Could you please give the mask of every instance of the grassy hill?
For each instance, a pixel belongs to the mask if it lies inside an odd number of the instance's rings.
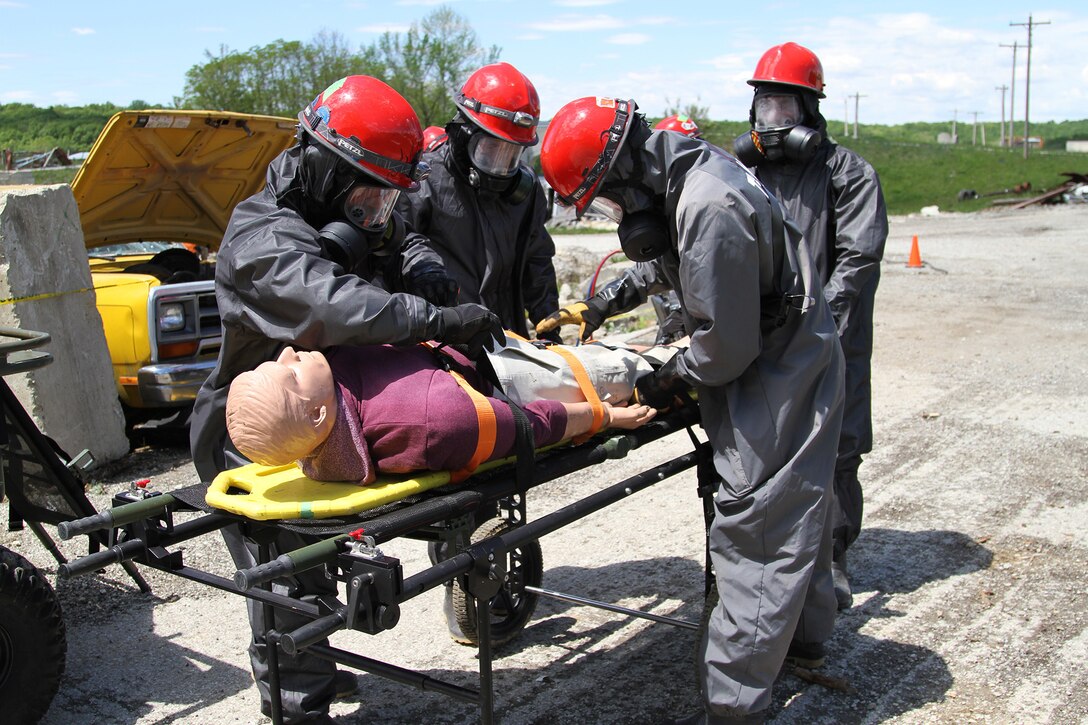
[[[1031,135],[1043,138],[1046,144],[1042,150],[1032,150],[1025,162],[1022,150],[995,146],[1000,137],[997,124],[986,124],[987,147],[981,145],[981,123],[976,145],[971,145],[971,124],[958,125],[959,144],[954,146],[935,143],[938,133],[952,131],[949,123],[910,123],[892,126],[859,125],[858,140],[842,134],[842,122],[829,122],[829,131],[836,142],[855,150],[872,164],[881,178],[890,214],[915,213],[924,206],[936,205],[945,211],[972,211],[991,206],[994,199],[1003,196],[1030,198],[1065,182],[1064,172],[1088,173],[1088,154],[1064,152],[1065,140],[1088,139],[1088,120],[1038,123],[1031,126]],[[729,149],[735,136],[748,130],[748,124],[741,122],[709,122],[699,124],[711,142]],[[959,191],[969,189],[983,195],[1013,188],[1025,182],[1030,183],[1030,191],[1021,194],[1001,195],[958,201]],[[1022,132],[1022,124],[1017,124],[1017,132]]]
[[[891,214],[908,214],[933,204],[946,211],[972,211],[990,206],[997,195],[962,201],[957,199],[961,190],[973,190],[982,196],[1028,183],[1031,191],[1018,195],[1025,199],[1065,183],[1063,172],[1088,173],[1088,154],[1064,152],[1066,139],[1088,139],[1088,119],[1076,121],[1034,123],[1029,130],[1046,141],[1043,150],[1033,150],[1025,162],[1021,150],[996,147],[1000,136],[997,123],[978,124],[978,145],[971,145],[972,124],[960,123],[957,128],[960,142],[957,146],[937,144],[937,134],[951,132],[951,123],[908,123],[891,126],[860,124],[857,140],[844,133],[842,121],[829,120],[829,130],[835,140],[859,152],[875,167],[881,178]],[[107,104],[78,107],[37,108],[26,104],[0,104],[0,146],[21,151],[44,151],[58,145],[70,152],[87,151],[110,116],[121,108]],[[709,141],[729,150],[735,137],[749,129],[746,121],[700,121],[700,125]],[[67,183],[74,175],[74,169],[36,173],[38,183]],[[138,100],[129,107],[147,107]],[[983,127],[988,145],[981,145]],[[1022,133],[1022,123],[1018,124],[1015,132]]]

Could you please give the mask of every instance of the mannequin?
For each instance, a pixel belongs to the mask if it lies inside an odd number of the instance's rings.
[[[384,346],[340,346],[325,353],[285,348],[277,358],[235,378],[226,402],[228,431],[237,449],[251,460],[270,466],[298,461],[305,475],[318,480],[372,482],[378,473],[405,473],[417,470],[459,470],[468,463],[481,428],[471,399],[446,368],[458,373],[491,404],[497,422],[494,449],[486,460],[502,458],[514,450],[514,419],[507,404],[492,396],[493,387],[476,373],[474,364],[454,349]],[[493,356],[497,372],[510,398],[520,402],[533,428],[536,447],[547,446],[592,431],[595,411],[568,372],[567,378],[546,357],[558,355],[513,338]],[[652,420],[657,411],[646,405],[626,406],[637,377],[652,371],[648,362],[633,351],[587,348],[578,355],[599,394],[603,416],[599,428],[634,429]],[[540,375],[526,375],[535,365]]]

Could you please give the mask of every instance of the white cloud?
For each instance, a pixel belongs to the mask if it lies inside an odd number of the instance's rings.
[[[90,35],[96,32],[93,28],[81,27],[75,27],[71,29],[75,34],[83,36],[84,35]]]
[[[547,32],[570,32],[614,29],[624,27],[625,23],[609,15],[584,16],[578,15],[565,15],[555,17],[547,21],[528,23],[527,27],[535,30]]]
[[[555,0],[554,5],[561,7],[583,8],[588,7],[594,7],[618,3],[618,0]]]
[[[388,24],[377,24],[362,26],[355,29],[357,32],[381,34],[386,32],[393,33],[405,33],[411,28],[410,24],[386,23]]]
[[[61,105],[75,105],[80,101],[81,97],[77,92],[65,90],[61,90],[57,91],[54,91],[49,94],[54,104]]]
[[[2,99],[6,102],[30,102],[35,99],[35,95],[33,92],[25,90],[16,90],[14,91],[7,91],[0,94],[0,99]]]
[[[17,2],[13,2],[6,0],[0,0],[0,8],[9,8],[13,9],[26,8],[27,6],[26,4]]]
[[[651,41],[652,37],[646,34],[640,33],[624,33],[611,36],[607,39],[608,43],[620,45],[639,45],[647,43]]]

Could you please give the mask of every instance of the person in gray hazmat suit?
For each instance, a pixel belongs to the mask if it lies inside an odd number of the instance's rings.
[[[791,41],[772,47],[761,56],[750,84],[756,88],[750,113],[751,132],[739,136],[734,143],[734,153],[780,201],[809,244],[836,323],[846,363],[844,413],[835,474],[836,503],[833,508],[833,572],[839,609],[851,607],[852,595],[847,574],[846,551],[860,534],[863,510],[863,491],[857,475],[863,455],[872,449],[871,368],[875,298],[888,228],[887,212],[878,175],[858,153],[833,143],[827,136],[827,124],[818,107],[824,86],[823,67],[815,53]]]
[[[552,119],[542,145],[542,170],[559,197],[581,214],[590,206],[618,222],[621,247],[643,275],[644,286],[626,285],[618,297],[629,310],[646,299],[646,294],[670,287],[678,293],[691,345],[637,384],[638,401],[664,408],[688,383],[696,389],[703,426],[712,445],[714,467],[721,477],[708,536],[719,597],[702,643],[704,710],[685,722],[759,722],[770,702],[773,684],[793,642],[818,655],[833,628],[836,610],[831,574],[830,491],[842,410],[843,362],[832,319],[810,253],[799,231],[786,219],[779,204],[743,166],[715,146],[671,132],[650,130],[632,100],[587,97],[567,103]],[[584,323],[585,302],[552,314],[540,327]]]
[[[417,115],[405,99],[382,81],[366,76],[349,76],[331,85],[300,113],[299,142],[276,157],[269,165],[266,188],[235,207],[219,251],[216,268],[216,295],[224,331],[218,363],[198,394],[191,423],[191,451],[200,480],[210,483],[220,471],[249,463],[231,444],[226,431],[225,406],[230,383],[238,375],[272,359],[287,345],[316,350],[335,345],[410,344],[432,339],[477,348],[504,338],[497,316],[476,304],[440,308],[418,295],[443,298],[452,285],[434,251],[403,245],[403,225],[392,212],[399,192],[416,190],[427,169],[420,161],[423,138]],[[304,653],[292,656],[278,654],[284,721],[328,722],[328,707],[334,696],[350,693],[358,685],[353,674],[337,672],[333,663]],[[264,714],[271,714],[265,632],[269,625],[284,633],[311,620],[279,609],[273,625],[265,621],[260,604],[247,599],[253,639],[249,652]],[[274,591],[310,600],[336,591],[336,585],[320,568],[274,583]],[[232,526],[223,530],[227,545],[238,568],[256,566],[256,546]],[[315,541],[310,537],[280,530],[272,543],[272,558]],[[374,282],[399,290],[392,294]]]
[[[441,256],[450,274],[458,283],[457,301],[481,303],[500,317],[505,328],[528,338],[529,334],[525,313],[534,324],[558,307],[558,290],[553,262],[555,246],[545,227],[549,206],[535,173],[521,161],[524,149],[537,143],[540,103],[534,84],[512,65],[501,62],[481,67],[469,76],[455,96],[457,115],[445,126],[449,140],[423,155],[432,170],[418,193],[402,196],[397,207],[409,225],[408,240],[425,239]],[[561,342],[557,335],[551,335],[553,342]]]

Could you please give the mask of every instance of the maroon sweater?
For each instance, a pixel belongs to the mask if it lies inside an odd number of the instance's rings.
[[[342,346],[325,351],[338,389],[338,416],[331,435],[309,458],[299,461],[305,474],[317,480],[357,480],[369,484],[376,473],[404,473],[422,470],[458,471],[468,464],[478,442],[479,424],[473,402],[449,372],[439,367],[437,355],[441,355],[475,388],[489,397],[494,388],[477,375],[473,363],[454,350],[446,349],[439,353],[419,345],[403,347],[387,345],[362,347]],[[539,400],[523,407],[533,427],[535,446],[542,447],[560,441],[567,423],[566,411],[560,402]],[[496,444],[490,460],[511,455],[515,440],[515,423],[509,407],[498,399],[488,397],[497,419]]]

